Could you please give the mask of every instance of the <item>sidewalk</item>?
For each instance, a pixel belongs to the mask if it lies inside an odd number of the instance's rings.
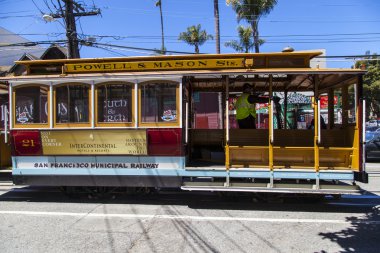
[[[379,174],[380,172],[380,163],[378,162],[369,162],[367,163],[366,164],[366,169],[367,173],[372,174]]]

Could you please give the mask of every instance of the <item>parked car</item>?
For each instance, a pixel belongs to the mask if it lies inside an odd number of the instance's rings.
[[[366,132],[366,141],[365,148],[366,156],[366,160],[370,161],[371,160],[376,160],[380,159],[380,131],[374,131],[372,132]]]
[[[369,127],[380,127],[380,120],[368,120],[370,121],[366,122],[366,126]]]
[[[371,132],[380,132],[380,127],[374,126],[368,126],[365,128],[366,132],[366,133]]]

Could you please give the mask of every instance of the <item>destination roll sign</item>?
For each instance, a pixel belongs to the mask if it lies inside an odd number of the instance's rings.
[[[170,70],[193,69],[221,69],[244,68],[246,64],[246,60],[243,58],[233,58],[231,59],[205,59],[183,60],[152,61],[119,62],[112,62],[90,63],[83,63],[65,64],[65,72],[68,73],[93,72],[103,72],[126,71],[140,71],[163,70]]]

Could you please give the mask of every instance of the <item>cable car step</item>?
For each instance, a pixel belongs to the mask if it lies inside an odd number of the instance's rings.
[[[266,192],[289,193],[302,193],[325,194],[360,194],[361,190],[360,187],[353,185],[319,185],[319,186],[311,184],[295,184],[275,183],[272,188],[269,183],[231,183],[228,185],[223,182],[184,182],[181,188],[182,190],[193,191],[213,191],[236,192]]]

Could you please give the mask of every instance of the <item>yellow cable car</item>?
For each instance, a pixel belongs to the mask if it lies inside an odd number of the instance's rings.
[[[362,77],[366,72],[359,69],[335,69],[311,67],[310,60],[322,53],[318,51],[245,54],[219,54],[80,59],[22,61],[28,75],[2,78],[9,88],[10,118],[10,139],[12,143],[13,178],[16,184],[69,186],[174,187],[182,190],[268,192],[337,194],[359,192],[355,181],[366,182],[368,177],[365,171],[363,126],[364,104],[362,93]],[[250,107],[256,109],[252,129],[240,129],[236,119],[236,104],[246,83],[252,88],[250,96],[261,98]],[[309,110],[311,116],[307,119],[298,112]]]

